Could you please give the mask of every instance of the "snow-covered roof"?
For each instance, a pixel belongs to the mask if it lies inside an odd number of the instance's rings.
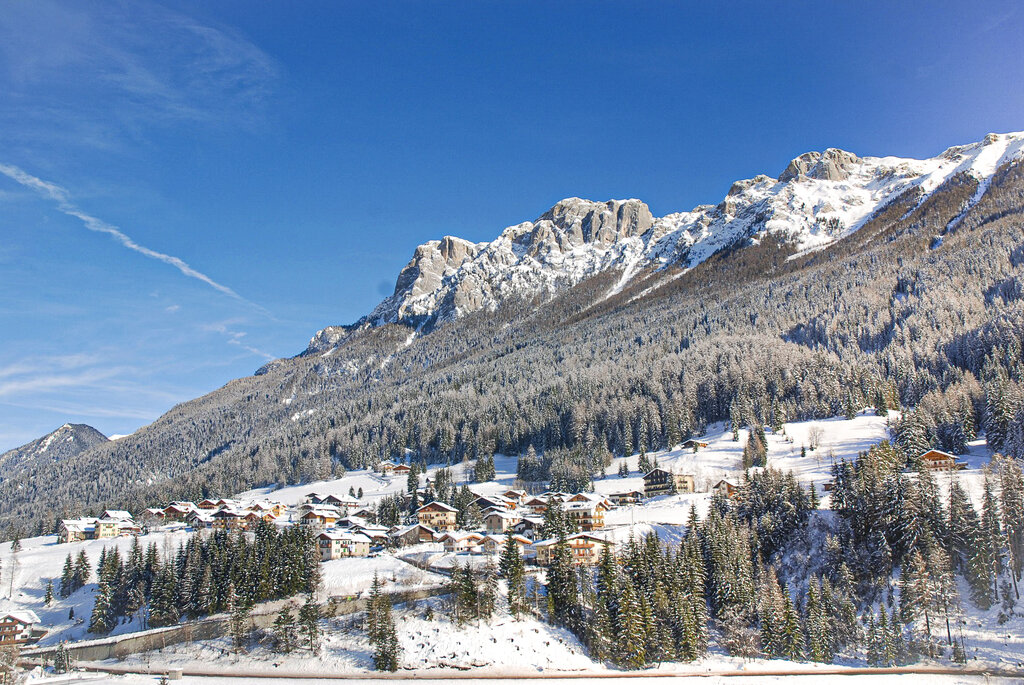
[[[417,509],[417,513],[431,507],[435,508],[439,507],[447,511],[453,512],[457,512],[457,509],[443,502],[438,501],[434,501],[421,506]]]
[[[128,512],[123,510],[105,510],[103,513],[103,518],[124,519],[131,519],[132,515]]]
[[[610,541],[595,535],[587,533],[578,533],[566,537],[566,541],[568,542],[579,539],[588,539],[607,544],[612,544]],[[533,547],[544,547],[553,545],[558,542],[558,537],[534,542]]]
[[[41,623],[39,618],[32,610],[18,610],[16,611],[6,612],[0,615],[6,617],[11,618],[24,624],[31,625]]]

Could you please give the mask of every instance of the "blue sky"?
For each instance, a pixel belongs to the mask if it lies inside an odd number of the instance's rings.
[[[296,354],[319,327],[354,321],[381,300],[418,243],[452,233],[472,240],[492,239],[507,225],[534,218],[562,197],[641,197],[657,215],[719,201],[735,179],[780,172],[800,152],[834,146],[860,153],[929,157],[949,146],[1024,127],[1024,9],[1017,3],[769,3],[595,2],[293,2],[261,0],[162,3],[36,0],[4,3],[0,24],[0,451],[24,443],[68,421],[89,423],[107,434],[131,432],[180,402],[250,373],[270,358]]]

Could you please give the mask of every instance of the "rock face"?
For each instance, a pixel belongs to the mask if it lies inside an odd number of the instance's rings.
[[[553,294],[610,268],[622,271],[619,289],[640,270],[674,265],[691,269],[718,251],[770,233],[802,250],[821,247],[859,228],[876,210],[904,192],[917,189],[922,200],[959,173],[984,181],[1003,163],[1021,157],[1024,133],[991,134],[980,142],[952,148],[929,160],[863,157],[835,148],[799,155],[776,179],[765,175],[735,182],[722,202],[656,218],[644,203],[636,199],[595,202],[578,198],[563,199],[535,220],[506,228],[494,241],[477,244],[450,236],[420,245],[399,275],[394,292],[363,319],[350,327],[333,326],[316,333],[306,352],[321,352],[341,343],[355,327],[400,323],[420,327],[444,322],[483,308],[493,310],[509,297],[529,298]]]
[[[41,460],[60,461],[72,458],[94,446],[110,440],[100,432],[87,424],[65,424],[49,434],[20,447],[11,450],[0,455],[0,476],[28,462]]]

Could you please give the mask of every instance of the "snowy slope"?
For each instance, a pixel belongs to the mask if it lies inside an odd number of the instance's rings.
[[[508,227],[492,242],[474,243],[450,236],[420,245],[398,278],[394,292],[358,324],[369,325],[403,322],[414,325],[449,320],[480,309],[492,310],[509,298],[554,294],[608,269],[622,272],[609,294],[623,289],[632,277],[648,267],[694,267],[722,249],[769,234],[794,244],[798,251],[820,248],[858,229],[883,205],[915,188],[922,202],[956,174],[966,174],[981,182],[972,203],[981,198],[994,172],[1002,165],[1022,157],[1024,133],[990,134],[979,142],[950,148],[934,158],[919,160],[895,157],[862,157],[837,149],[806,153],[794,159],[778,178],[763,175],[735,182],[722,202],[658,218],[638,199],[595,202],[574,197],[562,200],[536,220]],[[341,342],[353,327],[330,327],[315,334],[306,353],[324,352]]]

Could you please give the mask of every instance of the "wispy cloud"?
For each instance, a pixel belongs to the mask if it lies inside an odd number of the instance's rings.
[[[271,354],[247,344],[243,341],[247,334],[245,331],[231,330],[231,325],[238,322],[234,320],[229,321],[219,322],[209,324],[202,326],[203,330],[219,333],[227,337],[227,342],[258,356],[264,357],[268,361],[278,358]]]
[[[60,186],[32,175],[13,165],[0,164],[0,173],[54,201],[59,211],[65,214],[80,219],[88,230],[109,235],[126,248],[175,267],[184,275],[203,282],[222,293],[258,309],[263,310],[260,306],[244,298],[232,289],[217,282],[205,274],[191,267],[180,258],[156,251],[139,244],[116,227],[86,213],[80,209],[70,201],[68,192]]]
[[[6,90],[0,109],[5,137],[33,143],[62,141],[77,146],[108,147],[120,145],[122,140],[148,138],[148,127],[195,123],[221,128],[257,128],[264,119],[265,103],[276,90],[280,69],[277,62],[244,36],[229,27],[205,25],[184,14],[147,2],[127,1],[102,5],[35,0],[29,3],[14,3],[0,12],[0,81]]]

